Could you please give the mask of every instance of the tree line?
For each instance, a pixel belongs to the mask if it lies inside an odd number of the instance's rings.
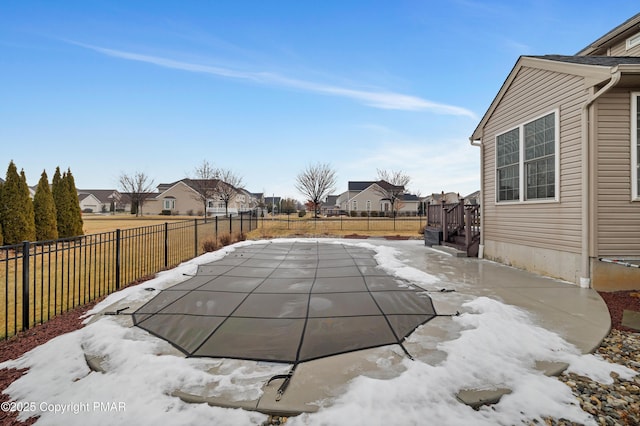
[[[0,245],[9,245],[16,244],[26,241],[44,241],[83,235],[83,224],[75,181],[70,169],[63,173],[57,167],[50,186],[46,172],[42,172],[32,200],[24,171],[18,172],[16,166],[12,159],[7,169],[5,181],[0,183]]]

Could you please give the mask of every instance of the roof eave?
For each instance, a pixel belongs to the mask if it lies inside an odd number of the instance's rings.
[[[472,142],[481,140],[482,130],[512,83],[521,68],[528,67],[581,76],[585,78],[585,86],[591,87],[601,83],[610,79],[614,69],[621,66],[612,67],[599,65],[584,64],[580,64],[565,62],[537,57],[521,56],[514,66],[492,102],[475,129],[469,139]]]

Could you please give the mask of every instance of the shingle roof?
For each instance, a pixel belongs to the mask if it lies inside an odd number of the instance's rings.
[[[581,55],[586,55],[596,51],[601,50],[614,41],[614,40],[622,38],[637,31],[637,26],[640,21],[640,13],[638,13],[605,34],[582,49],[576,54]]]
[[[528,57],[569,63],[586,65],[603,66],[610,67],[623,64],[640,64],[640,57],[621,56],[623,57],[615,56],[579,56],[557,55],[543,55],[541,56],[528,56]]]
[[[351,191],[362,191],[369,187],[370,186],[376,182],[374,181],[349,181],[348,184],[348,190]]]
[[[97,198],[101,203],[105,204],[110,203],[113,199],[113,195],[119,193],[114,189],[78,189],[78,195],[85,194],[91,194]]]
[[[348,181],[348,191],[363,191],[372,185],[375,184],[386,190],[393,189],[399,189],[401,190],[405,188],[402,186],[396,186],[389,183],[383,180],[376,181]]]

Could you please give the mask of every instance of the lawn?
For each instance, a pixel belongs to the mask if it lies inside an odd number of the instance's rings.
[[[201,217],[189,216],[164,216],[158,215],[137,217],[127,213],[123,214],[109,215],[103,215],[87,214],[83,215],[83,228],[85,235],[113,231],[117,229],[126,229],[168,223],[195,219]]]

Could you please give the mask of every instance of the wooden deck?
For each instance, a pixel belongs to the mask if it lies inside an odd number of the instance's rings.
[[[477,257],[480,238],[480,214],[479,205],[475,204],[465,205],[463,198],[459,203],[449,204],[435,204],[426,206],[427,223],[425,227],[425,245],[442,245],[452,247],[464,252],[471,257]]]

